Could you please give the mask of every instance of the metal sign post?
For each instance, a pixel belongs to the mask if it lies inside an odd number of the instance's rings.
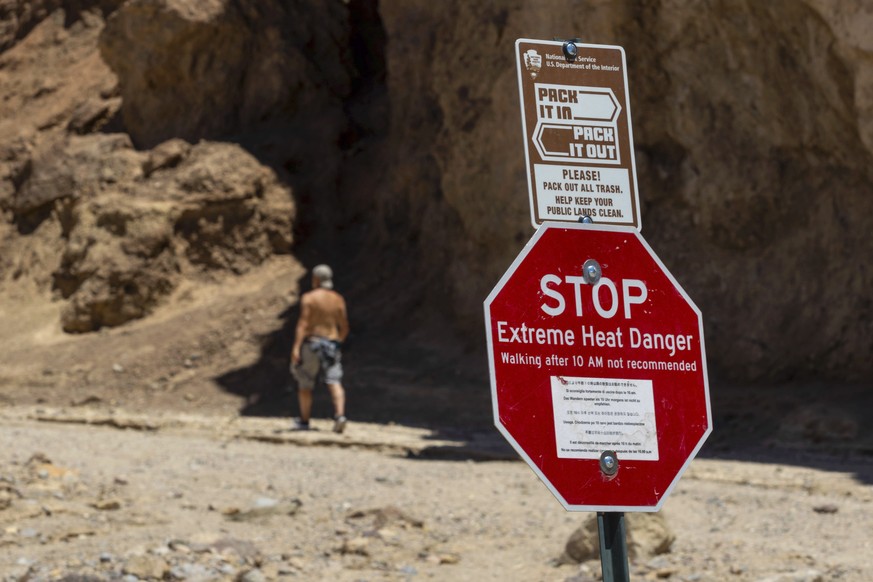
[[[602,573],[603,582],[629,582],[629,576],[625,521],[623,512],[598,512],[597,517]],[[600,455],[600,470],[604,477],[608,479],[614,478],[619,469],[619,461],[617,453],[611,450],[607,450]],[[579,222],[591,224],[591,218],[586,216]],[[591,273],[591,278],[599,278],[599,273]]]
[[[618,512],[598,512],[597,514],[602,573],[603,582],[629,582],[629,572],[627,552],[625,522],[624,513]]]

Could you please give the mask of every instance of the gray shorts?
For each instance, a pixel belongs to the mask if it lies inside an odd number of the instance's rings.
[[[341,384],[343,373],[341,362],[341,351],[338,343],[319,337],[306,338],[301,347],[301,359],[299,365],[291,365],[291,373],[297,381],[300,389],[308,390],[313,389],[320,378],[327,384]]]

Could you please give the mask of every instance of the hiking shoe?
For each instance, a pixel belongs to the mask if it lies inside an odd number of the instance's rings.
[[[336,433],[342,433],[346,426],[347,422],[347,418],[344,416],[339,416],[335,418],[333,430]]]
[[[308,421],[303,421],[299,418],[294,418],[292,425],[291,430],[298,431],[303,431],[310,430],[310,425]]]

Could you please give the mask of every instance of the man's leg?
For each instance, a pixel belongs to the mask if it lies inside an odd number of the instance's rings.
[[[310,420],[311,416],[313,397],[313,392],[312,388],[306,388],[300,387],[298,390],[298,397],[300,412],[300,422],[303,424],[308,424]]]
[[[317,377],[319,366],[319,360],[317,356],[312,350],[308,343],[304,343],[301,349],[301,361],[296,365],[292,365],[291,371],[297,382],[298,388],[298,401],[301,415],[296,419],[294,428],[304,430],[309,428],[313,403],[313,390],[317,382]]]
[[[326,384],[331,395],[335,412],[335,417],[334,431],[338,433],[342,433],[346,425],[345,408],[345,393],[342,384],[337,382],[337,383]]]
[[[345,416],[345,393],[342,384],[338,383],[332,383],[327,385],[332,399],[335,413],[335,417]]]

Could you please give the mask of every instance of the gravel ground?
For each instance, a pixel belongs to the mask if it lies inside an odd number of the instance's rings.
[[[346,434],[333,436],[325,419],[309,434],[276,432],[288,423],[281,420],[184,416],[134,417],[113,413],[83,417],[82,412],[49,414],[28,408],[2,409],[0,465],[0,580],[244,580],[502,580],[584,581],[597,578],[597,563],[559,564],[565,543],[587,514],[567,513],[525,465],[519,461],[472,460],[497,457],[482,439],[479,456],[469,442],[455,454],[463,460],[441,460],[423,452],[461,445],[422,430],[397,426],[351,424]],[[818,457],[815,468],[773,463],[697,459],[661,511],[676,537],[671,552],[632,564],[632,579],[771,581],[873,581],[873,494],[870,459]]]

